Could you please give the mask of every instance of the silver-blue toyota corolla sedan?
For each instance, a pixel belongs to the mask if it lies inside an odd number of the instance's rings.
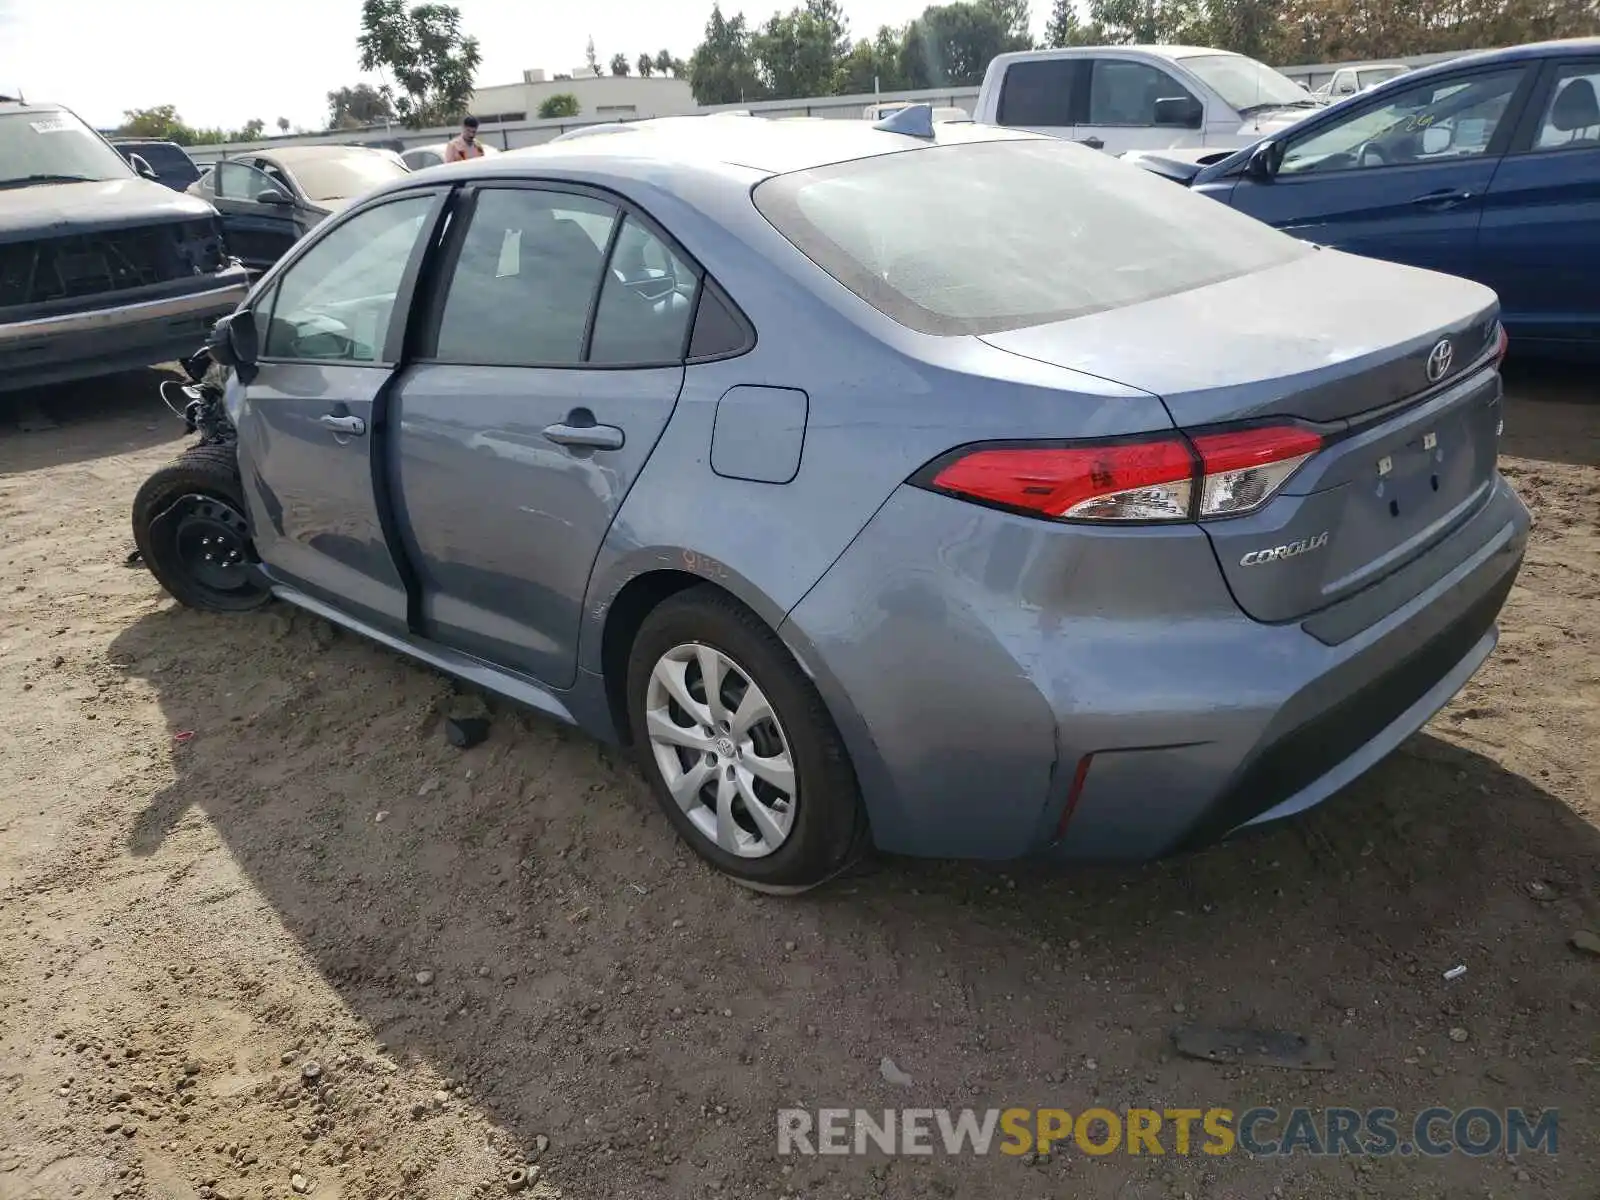
[[[1314,806],[1378,761],[1446,702],[1486,658],[1524,550],[1529,515],[1496,470],[1504,342],[1493,292],[1457,278],[1321,250],[1105,155],[1059,140],[967,125],[898,132],[853,122],[688,117],[412,174],[333,217],[268,273],[213,343],[232,375],[220,402],[230,425],[152,477],[135,500],[135,536],[159,582],[194,607],[242,610],[279,598],[602,737],[631,744],[677,833],[719,869],[756,888],[792,891],[830,878],[869,846],[918,855],[1131,860],[1173,852]]]

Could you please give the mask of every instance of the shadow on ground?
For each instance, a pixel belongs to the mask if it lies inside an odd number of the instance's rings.
[[[1276,1182],[1303,1196],[1355,1181],[1350,1164],[1056,1155],[1044,1167],[990,1159],[777,1159],[774,1111],[782,1106],[1007,1105],[1393,1105],[1544,1104],[1593,1113],[1600,1094],[1588,1062],[1600,982],[1563,944],[1600,857],[1598,832],[1538,785],[1434,736],[1421,736],[1308,819],[1180,860],[1141,869],[1075,871],[899,861],[810,897],[783,901],[751,895],[708,872],[679,844],[622,755],[534,716],[500,708],[490,741],[464,754],[444,745],[438,712],[452,685],[432,673],[285,610],[227,620],[167,609],[142,618],[117,638],[111,657],[155,688],[171,730],[194,732],[174,753],[179,777],[143,812],[129,838],[135,855],[154,856],[183,814],[198,808],[319,970],[394,1054],[428,1058],[521,1143],[549,1134],[548,1177],[576,1195],[928,1195],[1263,1195]],[[1185,1020],[1251,1023],[1320,1037],[1340,1063],[1333,1076],[1216,1067],[1171,1056],[1169,1029]],[[1505,1162],[1387,1160],[1359,1179],[1383,1195],[1510,1182]],[[896,1090],[879,1076],[886,1055],[916,1082]],[[1467,976],[1447,985],[1441,973],[1460,963]],[[1536,879],[1562,899],[1530,897]]]
[[[183,378],[179,371],[154,368],[46,388],[12,392],[0,391],[0,476],[135,452],[183,435],[182,422],[160,401],[161,382]]]

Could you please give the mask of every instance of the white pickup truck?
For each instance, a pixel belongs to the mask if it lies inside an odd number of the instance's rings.
[[[1133,150],[1238,149],[1319,109],[1324,102],[1273,69],[1247,56],[1213,49],[1182,46],[1101,46],[1024,51],[999,55],[988,66],[973,116],[978,123],[1024,128],[1076,140],[1118,156]]]

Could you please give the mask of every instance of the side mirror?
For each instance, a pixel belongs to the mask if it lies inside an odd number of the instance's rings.
[[[1261,183],[1271,182],[1277,173],[1282,161],[1283,151],[1280,143],[1269,141],[1259,146],[1250,156],[1246,163],[1244,171],[1246,177]]]
[[[1154,103],[1154,122],[1156,126],[1191,128],[1199,128],[1203,121],[1203,107],[1199,101],[1190,96],[1159,98]]]
[[[1452,126],[1430,125],[1422,130],[1421,145],[1422,154],[1435,155],[1440,154],[1451,148],[1455,139],[1455,131]]]
[[[254,376],[259,353],[259,336],[253,313],[248,309],[242,309],[217,321],[205,345],[215,362],[233,369],[243,383],[248,384]]]
[[[128,158],[129,164],[140,177],[150,180],[159,180],[157,173],[147,160],[137,153],[131,153]]]
[[[293,199],[277,187],[268,187],[257,193],[254,198],[257,203],[277,207],[292,207],[294,203]]]

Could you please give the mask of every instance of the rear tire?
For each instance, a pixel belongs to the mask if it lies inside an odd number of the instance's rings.
[[[636,754],[666,816],[683,839],[708,862],[746,886],[766,892],[793,893],[813,888],[850,868],[868,844],[867,826],[849,756],[817,690],[767,625],[722,591],[702,584],[671,596],[644,619],[631,650],[626,683],[628,719]],[[718,677],[715,703],[707,686],[708,674]]]
[[[193,447],[152,474],[138,490],[133,505],[132,522],[136,545],[151,573],[174,598],[188,607],[215,612],[242,612],[262,607],[272,598],[256,566],[242,488],[233,447],[205,445]]]

